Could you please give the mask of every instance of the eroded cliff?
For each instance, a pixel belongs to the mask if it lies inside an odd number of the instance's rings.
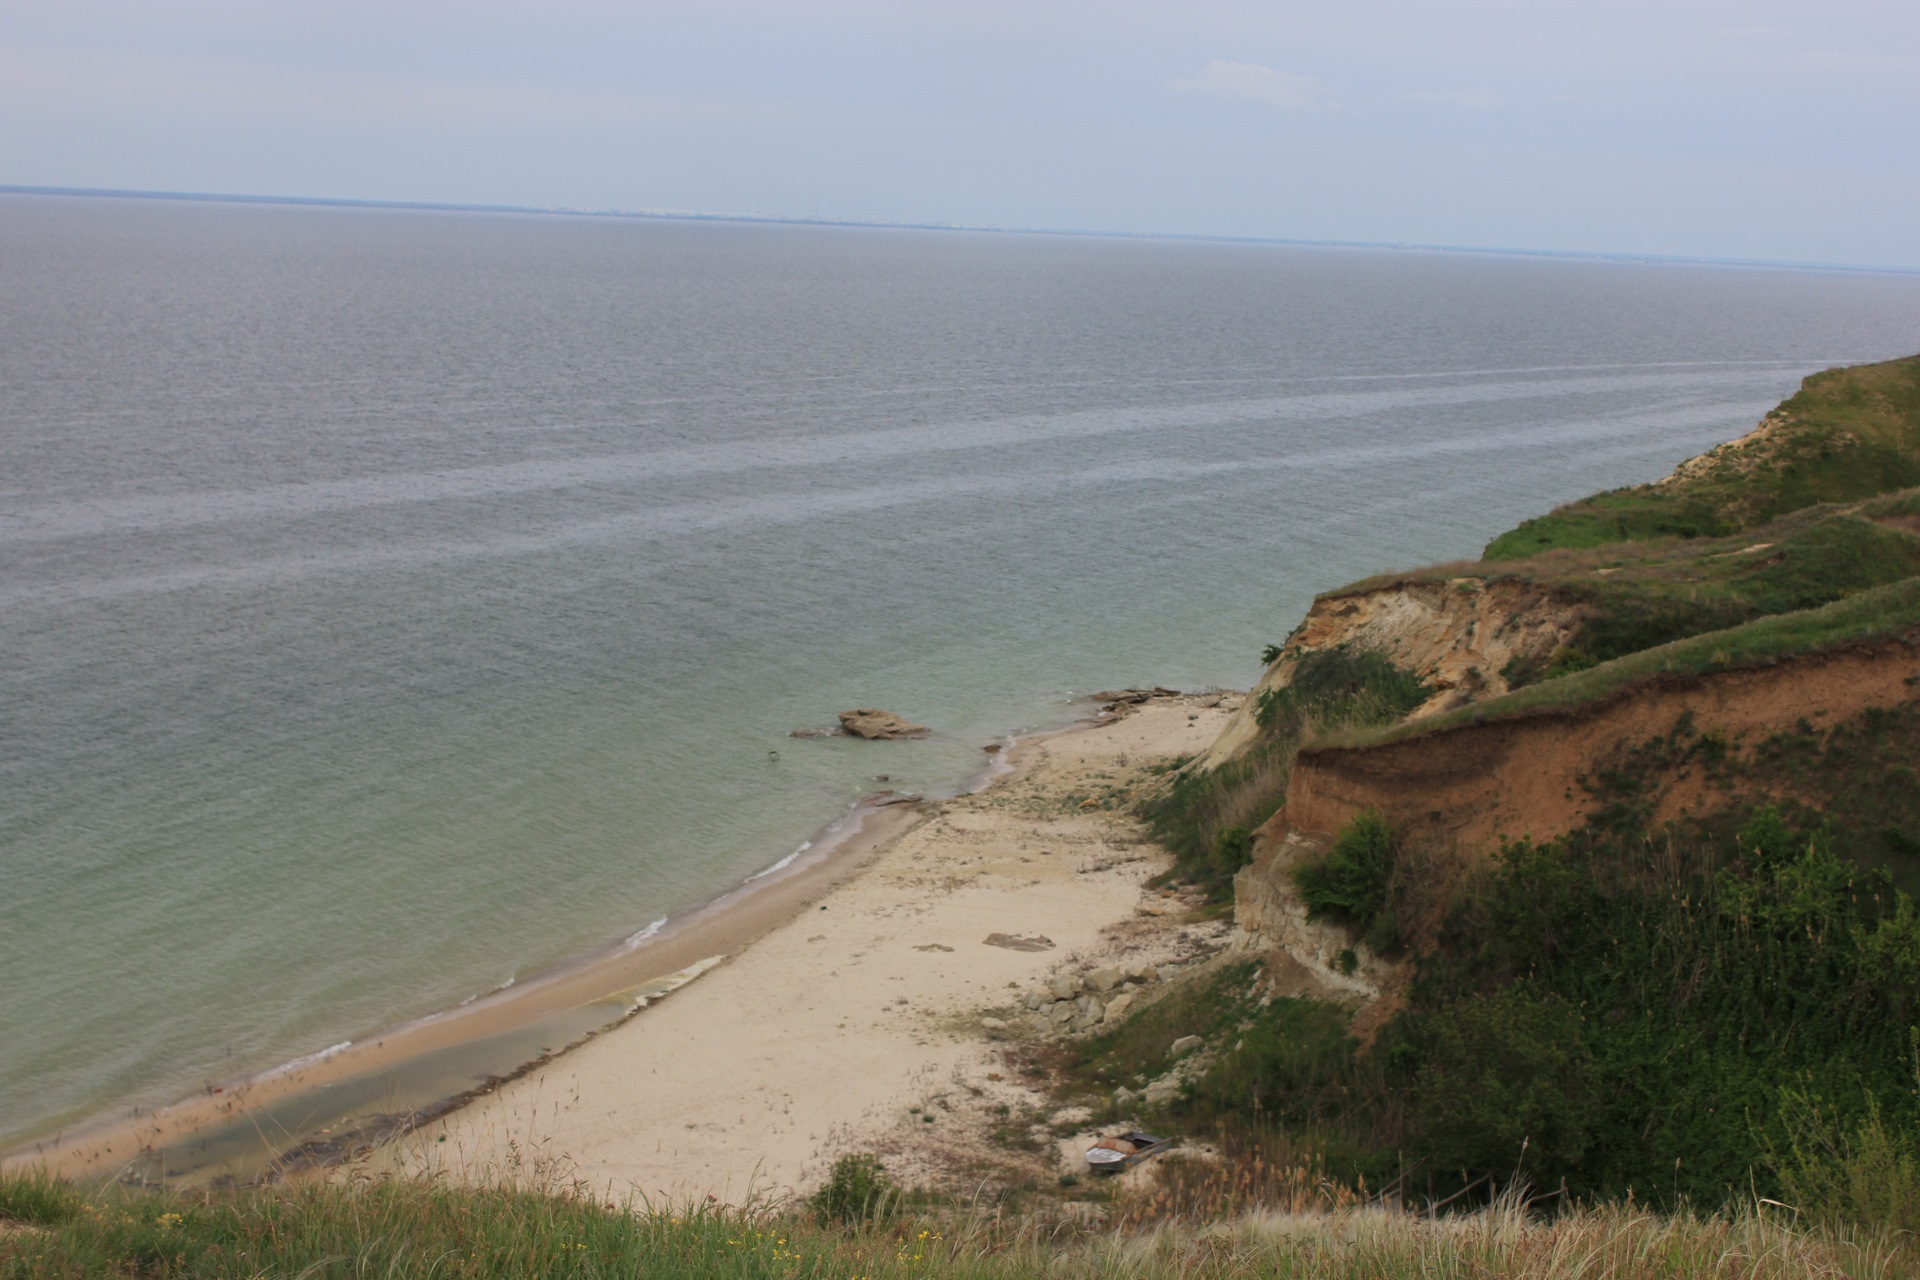
[[[1920,708],[1920,594],[1910,590],[1920,569],[1920,491],[1903,489],[1920,460],[1920,359],[1819,374],[1746,437],[1684,463],[1659,483],[1588,498],[1493,540],[1486,560],[1376,578],[1319,596],[1216,742],[1187,771],[1226,781],[1257,759],[1264,777],[1286,779],[1263,805],[1217,803],[1220,812],[1275,812],[1252,834],[1251,861],[1233,880],[1240,947],[1268,954],[1277,985],[1377,1003],[1404,984],[1392,958],[1371,954],[1354,928],[1309,916],[1291,879],[1294,866],[1323,857],[1335,832],[1365,809],[1381,813],[1416,857],[1403,874],[1424,882],[1410,900],[1442,904],[1509,839],[1551,840],[1579,831],[1624,801],[1613,789],[1647,753],[1685,738],[1701,756],[1638,778],[1633,820],[1654,831],[1734,807],[1780,799],[1817,811],[1832,801],[1831,778],[1801,785],[1785,774],[1751,770],[1737,788],[1730,772],[1795,730],[1813,735],[1875,714]],[[1269,709],[1320,656],[1339,649],[1376,655],[1420,681],[1420,697],[1396,725],[1296,719],[1283,735]],[[1429,945],[1439,925],[1437,907],[1424,918],[1414,908],[1400,943]],[[1846,620],[1818,626],[1798,622],[1852,609]]]
[[[1492,580],[1471,574],[1437,579],[1395,579],[1320,596],[1198,766],[1209,769],[1246,751],[1259,737],[1258,711],[1263,696],[1290,684],[1302,654],[1347,646],[1381,653],[1431,686],[1432,695],[1410,714],[1414,720],[1507,692],[1516,667],[1542,666],[1570,641],[1582,617],[1582,610],[1517,579]]]

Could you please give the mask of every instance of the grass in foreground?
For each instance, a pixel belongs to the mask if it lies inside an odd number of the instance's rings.
[[[1209,1225],[1165,1225],[1131,1233],[973,1212],[830,1229],[777,1211],[702,1208],[684,1212],[616,1205],[577,1192],[552,1194],[402,1182],[255,1192],[205,1202],[134,1191],[85,1194],[33,1179],[0,1179],[0,1275],[13,1277],[134,1276],[285,1277],[874,1277],[1137,1277],[1142,1280],[1261,1276],[1335,1280],[1350,1277],[1709,1277],[1910,1276],[1920,1262],[1900,1240],[1797,1230],[1789,1215],[1765,1208],[1712,1217],[1651,1215],[1629,1203],[1538,1217],[1512,1196],[1474,1214],[1428,1220],[1376,1207],[1307,1212],[1287,1202]]]

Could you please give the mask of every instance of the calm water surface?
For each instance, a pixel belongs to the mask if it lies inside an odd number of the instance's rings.
[[[1072,694],[1126,683],[1244,686],[1316,591],[1388,567],[1469,555],[1516,520],[1597,488],[1644,480],[1750,425],[1812,369],[1920,350],[1920,278],[1255,246],[0,196],[0,1140],[183,1092],[451,1004],[634,933],[786,856],[887,772],[897,787],[936,790],[964,780],[993,736],[1070,716]],[[941,731],[902,745],[787,738],[851,705],[886,705]]]

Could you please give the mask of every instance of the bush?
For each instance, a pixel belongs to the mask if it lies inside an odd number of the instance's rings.
[[[1252,860],[1253,833],[1243,826],[1234,825],[1221,828],[1216,837],[1213,852],[1214,871],[1222,878],[1230,881],[1237,872]]]
[[[1404,717],[1431,696],[1432,687],[1379,651],[1342,643],[1331,648],[1303,653],[1295,659],[1288,684],[1263,692],[1255,704],[1255,719],[1271,737],[1294,741],[1311,728],[1364,727],[1390,723]]]
[[[1250,832],[1270,818],[1283,802],[1292,755],[1269,743],[1212,770],[1178,773],[1167,787],[1141,802],[1135,810],[1155,837],[1174,855],[1177,875],[1206,888],[1216,902],[1230,897],[1232,876],[1242,863],[1227,864],[1241,852],[1237,838],[1228,835],[1234,828]]]
[[[1866,1094],[1867,1115],[1850,1133],[1817,1095],[1802,1090],[1782,1089],[1778,1100],[1781,1124],[1786,1133],[1784,1150],[1769,1144],[1768,1160],[1779,1178],[1783,1195],[1792,1206],[1814,1220],[1830,1226],[1858,1224],[1910,1234],[1920,1230],[1920,1156],[1916,1156],[1915,1133],[1892,1130],[1876,1097]]]
[[[884,1218],[897,1207],[901,1192],[877,1157],[862,1152],[841,1156],[833,1165],[827,1181],[811,1196],[810,1205],[823,1225],[856,1223]]]
[[[1340,831],[1325,858],[1296,865],[1290,874],[1312,919],[1330,917],[1371,930],[1387,910],[1398,845],[1391,825],[1377,809],[1365,809],[1355,815]]]
[[[1573,1170],[1587,1149],[1600,1108],[1594,1060],[1583,1038],[1578,1010],[1556,995],[1537,995],[1517,985],[1492,994],[1471,996],[1431,1015],[1415,1038],[1418,1053],[1416,1126],[1422,1140],[1421,1151],[1443,1169],[1500,1171],[1522,1168],[1541,1180],[1559,1177]]]
[[[1311,728],[1358,727],[1398,721],[1430,696],[1430,687],[1380,653],[1343,645],[1295,657],[1288,686],[1264,691],[1253,704],[1263,739],[1252,750],[1209,771],[1184,771],[1136,808],[1154,836],[1175,856],[1177,875],[1206,888],[1214,902],[1230,899],[1232,877],[1251,856],[1251,841],[1245,835],[1265,822],[1282,805],[1295,751],[1302,736]]]
[[[1236,1029],[1236,1041],[1193,1085],[1183,1109],[1192,1118],[1235,1116],[1260,1119],[1290,1127],[1314,1126],[1339,1115],[1351,1102],[1358,1044],[1347,1031],[1351,1013],[1337,1004],[1305,998],[1277,997],[1264,1008],[1247,1009]]]

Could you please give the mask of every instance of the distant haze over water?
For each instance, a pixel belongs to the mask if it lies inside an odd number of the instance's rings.
[[[1125,684],[1244,687],[1316,592],[1381,569],[1466,556],[1517,520],[1598,488],[1641,481],[1750,426],[1813,369],[1920,350],[1920,280],[1909,277],[1184,242],[0,196],[0,1126],[13,1139],[130,1103],[153,1103],[446,1006],[625,937],[772,864],[879,785],[935,791],[960,785],[995,736],[1073,716],[1072,694]],[[941,731],[930,741],[886,744],[786,737],[856,704],[889,707]]]

